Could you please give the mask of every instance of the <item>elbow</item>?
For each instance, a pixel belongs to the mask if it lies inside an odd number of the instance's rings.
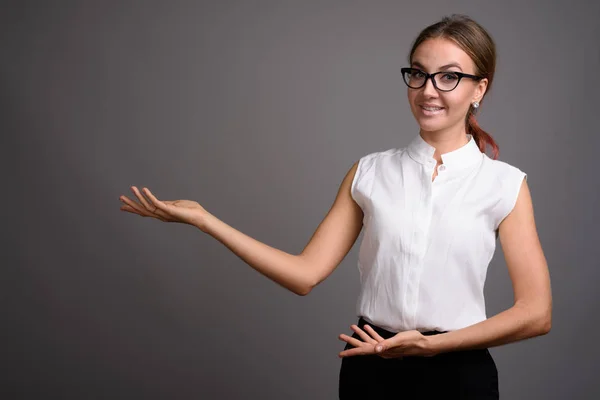
[[[311,280],[312,281],[305,282],[300,285],[293,290],[293,292],[299,296],[306,296],[320,283],[319,281]]]
[[[537,316],[534,321],[535,332],[535,336],[540,336],[548,334],[550,332],[552,325],[552,314],[550,310],[545,310],[536,314]]]
[[[296,289],[295,287],[294,293],[298,295],[299,296],[307,296],[313,289],[318,284],[311,281],[312,282],[305,282],[301,285],[299,285]]]
[[[296,287],[291,291],[295,294],[299,296],[306,296],[312,291],[313,287],[310,285],[303,285],[301,286]]]
[[[526,333],[525,336],[529,338],[548,334],[550,332],[552,325],[552,307],[551,302],[545,303],[538,302],[533,304],[529,304],[522,302],[516,302],[516,307],[521,309],[523,313]]]
[[[551,329],[552,324],[552,320],[551,313],[548,313],[542,317],[538,323],[539,329],[539,335],[545,335],[549,333]]]
[[[307,296],[321,281],[321,279],[313,274],[307,274],[303,276],[302,281],[297,284],[293,291],[293,292],[299,296]]]
[[[307,282],[300,282],[289,288],[287,288],[295,294],[299,296],[306,296],[311,292],[315,285],[311,283]]]
[[[293,291],[296,295],[301,296],[306,296],[310,293],[311,289],[312,288],[306,287],[302,287],[304,288],[299,288]]]

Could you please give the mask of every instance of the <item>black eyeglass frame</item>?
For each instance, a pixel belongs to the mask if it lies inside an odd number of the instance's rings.
[[[431,79],[433,86],[438,90],[444,92],[448,92],[454,90],[458,85],[463,78],[469,78],[478,81],[486,77],[473,75],[455,71],[440,71],[430,74],[417,68],[405,67],[400,70],[401,71],[404,83],[410,88],[415,89],[419,89],[425,86],[427,82],[427,80]],[[438,87],[435,80],[435,76],[439,74],[452,74],[457,75],[458,79],[455,86],[451,89],[445,90]],[[406,73],[411,73],[409,72],[416,71],[420,72],[425,75],[425,79],[422,85],[417,87],[409,85],[406,79]]]

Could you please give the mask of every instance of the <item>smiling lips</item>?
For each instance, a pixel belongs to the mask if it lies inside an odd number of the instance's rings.
[[[421,104],[420,106],[425,109],[428,110],[435,110],[445,108],[443,107],[438,105],[432,104]]]
[[[444,110],[444,107],[437,106],[433,105],[420,105],[420,107],[423,111],[423,114],[428,115],[436,115],[440,113]]]

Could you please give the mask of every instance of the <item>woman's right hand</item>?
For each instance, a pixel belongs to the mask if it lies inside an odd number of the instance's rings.
[[[167,200],[162,201],[157,199],[148,188],[143,188],[141,193],[137,187],[132,186],[131,190],[140,202],[130,199],[125,195],[120,196],[120,200],[123,204],[120,209],[129,212],[145,217],[150,217],[158,219],[164,222],[173,222],[184,223],[198,227],[202,230],[206,219],[209,214],[200,204],[194,201],[186,200],[175,200],[171,201]]]

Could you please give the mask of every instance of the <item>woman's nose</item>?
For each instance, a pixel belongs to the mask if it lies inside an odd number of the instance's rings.
[[[429,77],[428,77],[423,88],[423,91],[425,95],[432,96],[436,96],[438,93],[433,83],[433,78]]]

